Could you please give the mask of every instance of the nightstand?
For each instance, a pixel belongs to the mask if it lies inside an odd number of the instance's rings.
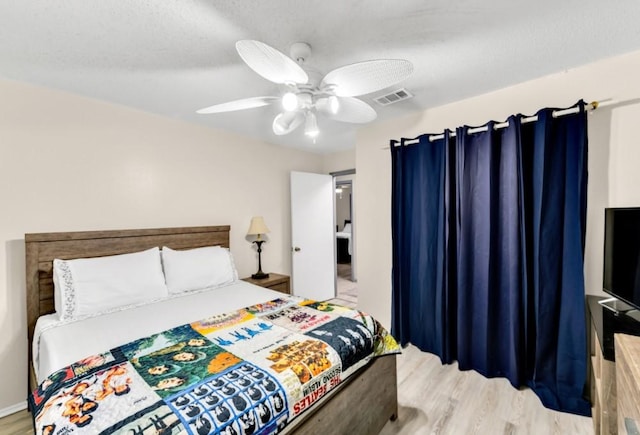
[[[286,275],[279,274],[270,272],[269,277],[264,279],[242,278],[242,280],[250,283],[256,285],[273,290],[281,292],[286,294],[290,294],[290,277]]]

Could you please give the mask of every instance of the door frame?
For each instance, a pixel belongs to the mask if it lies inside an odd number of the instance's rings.
[[[343,181],[348,181],[351,186],[350,215],[352,226],[352,238],[351,273],[351,279],[353,282],[357,282],[357,270],[356,266],[357,252],[356,244],[357,236],[357,231],[355,223],[355,210],[354,203],[356,194],[355,193],[356,180],[352,177]],[[338,182],[337,178],[340,177],[352,175],[356,175],[356,168],[350,169],[332,172],[328,173],[333,176],[334,193]],[[337,248],[336,227],[338,223],[336,220],[336,203],[335,192],[334,195],[334,210],[333,217],[334,221],[333,225],[334,231],[334,252]],[[335,290],[337,296],[337,261],[336,261],[334,273],[335,279]]]

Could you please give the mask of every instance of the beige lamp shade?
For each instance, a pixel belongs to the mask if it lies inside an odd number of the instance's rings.
[[[259,235],[269,233],[270,231],[266,225],[262,216],[256,216],[252,217],[249,229],[246,235]]]

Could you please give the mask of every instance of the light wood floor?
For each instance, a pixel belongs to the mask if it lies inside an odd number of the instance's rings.
[[[358,295],[358,283],[351,281],[351,264],[337,264],[337,290],[335,303],[341,304],[347,306],[355,307],[357,305]]]
[[[34,434],[31,416],[27,410],[24,410],[0,419],[0,434],[5,435]]]
[[[590,435],[594,433],[592,419],[554,411],[544,408],[537,396],[529,389],[515,390],[506,379],[488,379],[473,371],[459,371],[457,364],[443,366],[435,355],[422,352],[414,346],[408,346],[398,358],[398,389],[399,415],[396,421],[387,423],[380,435],[449,434],[481,435],[492,434],[514,435],[518,434],[543,435]],[[357,284],[345,279],[351,272],[343,265],[338,265],[338,293],[333,302],[355,308],[357,304]]]
[[[442,366],[438,357],[421,351],[413,346],[408,346],[398,358],[398,386],[399,414],[396,422],[388,422],[380,435],[401,434],[504,434],[577,435],[594,433],[592,419],[554,411],[544,408],[535,394],[529,389],[515,390],[506,379],[488,379],[473,371],[460,371],[456,364]]]

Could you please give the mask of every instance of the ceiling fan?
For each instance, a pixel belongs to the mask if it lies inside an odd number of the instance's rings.
[[[320,80],[318,74],[303,65],[311,53],[311,48],[307,43],[299,42],[292,45],[290,50],[291,58],[263,42],[252,40],[241,40],[236,43],[236,49],[244,62],[259,75],[272,82],[282,85],[283,93],[279,96],[266,96],[247,98],[214,105],[198,110],[198,114],[209,114],[227,112],[254,108],[281,103],[283,111],[275,117],[272,124],[273,132],[277,135],[286,135],[305,123],[304,134],[314,139],[319,133],[316,112],[336,121],[352,123],[366,123],[372,121],[377,117],[377,113],[369,104],[355,97],[377,91],[402,81],[412,73],[414,67],[410,61],[398,59],[379,59],[360,62],[333,69]]]

